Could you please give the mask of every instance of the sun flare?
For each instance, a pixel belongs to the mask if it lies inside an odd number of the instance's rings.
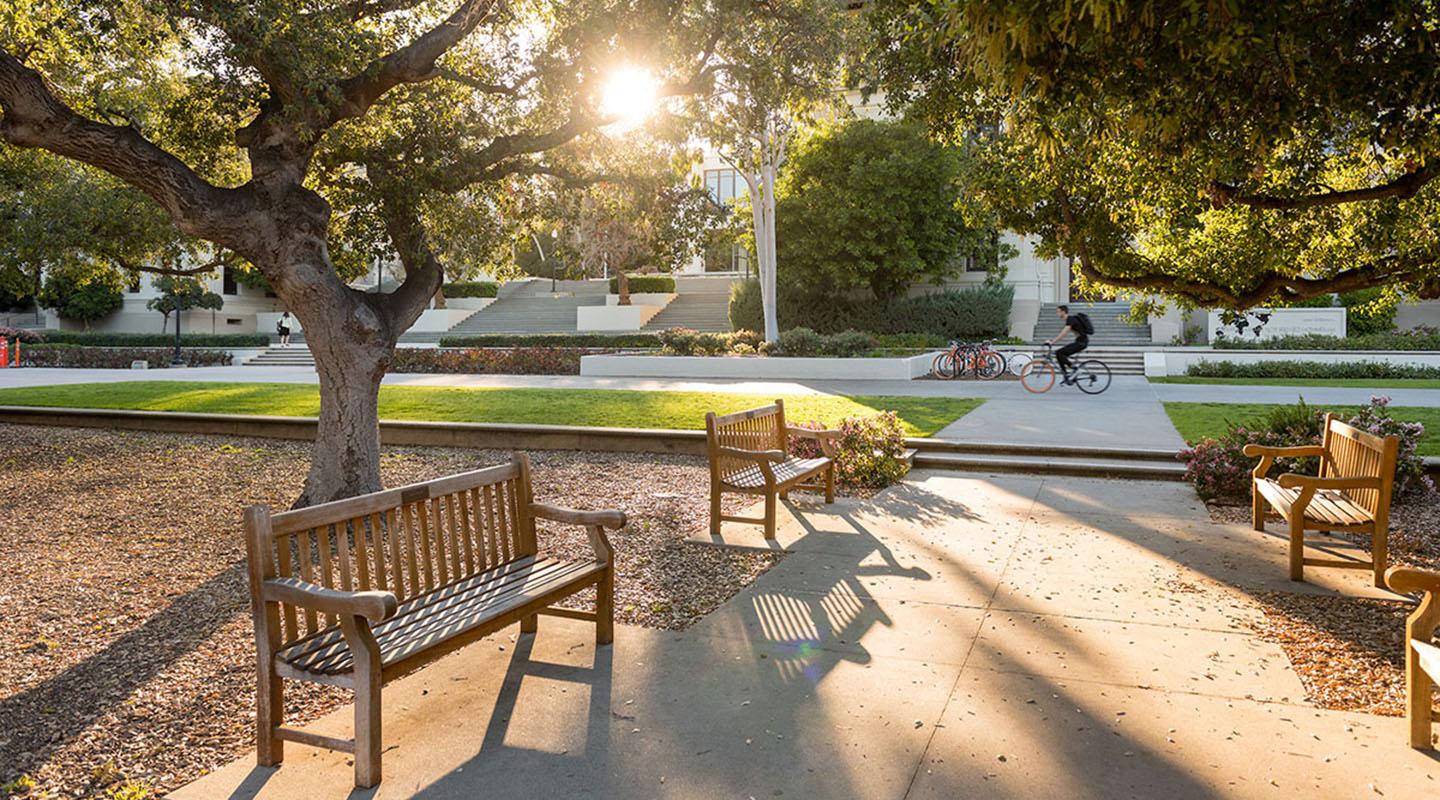
[[[603,90],[600,107],[601,112],[608,117],[616,118],[616,126],[625,129],[632,128],[642,123],[656,108],[659,83],[649,71],[640,67],[626,66],[618,69],[611,74]]]

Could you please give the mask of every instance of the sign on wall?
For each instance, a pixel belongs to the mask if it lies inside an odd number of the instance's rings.
[[[1242,313],[1210,311],[1207,320],[1207,333],[1211,343],[1223,339],[1263,340],[1289,336],[1299,336],[1313,334],[1341,337],[1346,336],[1346,309],[1342,307],[1318,308],[1252,309]]]

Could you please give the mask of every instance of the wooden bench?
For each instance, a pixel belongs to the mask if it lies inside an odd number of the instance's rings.
[[[719,536],[722,521],[736,521],[763,525],[766,539],[775,539],[777,502],[795,488],[811,488],[824,491],[825,503],[833,503],[835,478],[832,443],[839,431],[809,429],[786,425],[782,400],[777,399],[774,405],[718,416],[713,411],[706,415],[707,447],[710,471],[710,529],[713,536]],[[725,491],[764,496],[765,502],[764,516],[760,518],[725,515],[720,504]],[[803,459],[789,455],[789,436],[816,439],[824,457]]]
[[[523,633],[537,630],[537,613],[594,620],[598,645],[613,639],[613,552],[603,529],[624,527],[625,515],[618,511],[575,511],[533,502],[528,458],[518,453],[510,463],[395,489],[273,515],[266,506],[250,506],[245,513],[250,587],[258,656],[257,719],[258,764],[279,765],[285,740],[353,753],[357,787],[373,787],[381,778],[380,687],[385,682],[517,621]],[[288,679],[349,687],[355,690],[355,738],[347,741],[283,727],[283,681]],[[588,530],[594,558],[567,561],[538,555],[536,519],[583,525]],[[597,595],[594,613],[556,608],[553,603],[594,585]]]
[[[1434,712],[1433,689],[1440,676],[1440,649],[1434,642],[1435,629],[1440,625],[1440,573],[1396,566],[1387,571],[1386,580],[1392,590],[1402,593],[1423,593],[1418,606],[1406,619],[1406,715],[1411,748],[1432,750],[1432,724],[1440,716]]]
[[[1289,559],[1291,580],[1301,581],[1305,565],[1373,569],[1375,585],[1385,588],[1384,573],[1388,557],[1388,517],[1399,445],[1396,435],[1382,438],[1339,421],[1333,413],[1325,416],[1323,440],[1320,445],[1276,448],[1247,443],[1242,453],[1261,459],[1252,472],[1252,519],[1255,530],[1263,531],[1267,502],[1290,524]],[[1371,535],[1371,558],[1370,562],[1329,559],[1308,559],[1304,557],[1304,530],[1357,532]],[[1276,458],[1316,457],[1320,459],[1319,477],[1287,473],[1272,481],[1266,477]]]

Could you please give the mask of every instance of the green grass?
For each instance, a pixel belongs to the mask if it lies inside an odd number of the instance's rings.
[[[724,393],[600,390],[513,389],[383,386],[380,393],[381,419],[542,424],[677,429],[703,429],[706,411],[725,413],[772,403],[775,396]],[[318,387],[304,384],[154,381],[15,388],[0,390],[0,405],[13,405],[292,416],[317,416],[319,408]],[[982,399],[880,396],[794,395],[784,397],[787,419],[797,422],[817,419],[828,424],[849,415],[891,410],[899,416],[909,435],[929,436],[978,407]]]
[[[1339,379],[1335,378],[1256,378],[1252,377],[1228,378],[1194,377],[1172,376],[1174,377],[1152,377],[1148,380],[1153,383],[1192,384],[1271,385],[1278,386],[1376,388],[1440,389],[1440,379],[1374,379],[1352,378]]]
[[[1180,435],[1189,443],[1204,438],[1221,436],[1233,424],[1247,423],[1267,413],[1272,406],[1267,404],[1241,404],[1170,402],[1164,404],[1167,413]],[[1420,422],[1425,425],[1427,433],[1420,443],[1419,455],[1440,455],[1440,437],[1429,432],[1440,431],[1440,408],[1412,407],[1390,407],[1391,414],[1397,419]],[[1325,410],[1347,415],[1358,412],[1359,406],[1326,406]]]

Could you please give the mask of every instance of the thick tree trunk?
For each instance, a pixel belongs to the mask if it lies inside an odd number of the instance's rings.
[[[767,165],[761,169],[754,183],[760,196],[752,201],[752,212],[761,292],[765,341],[778,342],[776,243],[774,191],[774,168]]]
[[[437,289],[433,297],[432,308],[437,309],[446,309],[446,300],[443,291],[443,285],[442,288]]]
[[[631,305],[631,301],[628,278],[623,269],[617,272],[618,305],[623,306]]]
[[[394,351],[395,341],[348,341],[343,338],[314,337],[306,324],[307,342],[315,356],[320,387],[320,409],[317,436],[312,453],[311,467],[296,507],[318,504],[383,489],[379,471],[378,390]],[[318,347],[310,343],[317,339],[324,342]]]

